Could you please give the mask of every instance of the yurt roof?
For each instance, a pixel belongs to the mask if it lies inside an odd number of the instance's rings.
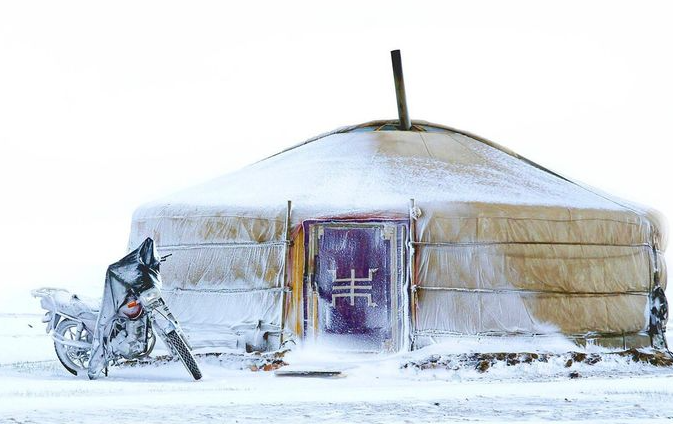
[[[494,143],[463,131],[423,121],[413,121],[413,131],[397,131],[392,121],[373,121],[367,123],[341,128],[308,140],[242,169],[152,203],[145,207],[173,205],[196,206],[206,209],[228,207],[245,207],[251,209],[276,208],[291,199],[296,207],[322,213],[333,211],[357,211],[386,209],[405,210],[410,197],[426,203],[467,202],[575,207],[616,210],[631,209],[621,202],[574,183]]]
[[[545,215],[551,210],[589,210],[599,213],[617,214],[624,220],[641,222],[643,217],[652,224],[658,239],[663,238],[663,219],[659,214],[644,207],[631,204],[565,178],[497,144],[467,132],[423,121],[413,121],[412,131],[398,131],[393,122],[380,120],[341,128],[305,141],[270,157],[213,180],[140,207],[134,214],[134,220],[144,220],[168,216],[244,216],[276,219],[282,215],[288,199],[293,202],[293,220],[310,218],[367,215],[407,215],[409,199],[414,198],[422,207],[445,211],[465,205],[505,205],[501,213],[509,213],[513,206],[526,211],[526,216],[538,209]]]

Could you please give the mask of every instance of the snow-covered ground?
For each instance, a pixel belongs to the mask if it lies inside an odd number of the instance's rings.
[[[204,358],[200,361],[205,378],[198,382],[192,381],[180,363],[135,367],[112,368],[109,377],[91,381],[71,376],[57,362],[51,341],[45,333],[37,300],[29,300],[27,290],[16,293],[4,291],[15,301],[0,300],[0,423],[23,423],[107,422],[113,420],[172,423],[193,422],[263,422],[286,423],[315,422],[406,422],[413,423],[467,421],[490,422],[531,422],[548,420],[563,422],[653,422],[673,419],[673,370],[633,363],[624,358],[606,359],[595,365],[575,364],[566,369],[564,359],[508,367],[500,362],[483,374],[472,368],[429,370],[401,369],[400,364],[436,353],[450,353],[451,347],[433,347],[424,351],[393,356],[332,354],[309,348],[290,353],[285,359],[290,370],[341,370],[345,376],[338,378],[305,378],[276,376],[273,372],[254,372],[241,368],[241,362]],[[568,345],[558,341],[547,341],[554,351],[567,351]],[[458,350],[470,350],[470,341],[466,341]],[[526,344],[515,347],[521,352],[530,348]],[[572,371],[579,373],[579,378],[568,378]]]

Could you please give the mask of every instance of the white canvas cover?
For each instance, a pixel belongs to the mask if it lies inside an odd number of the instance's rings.
[[[130,245],[134,246],[147,237],[153,237],[161,254],[174,254],[162,269],[167,297],[178,319],[203,343],[222,343],[222,334],[240,335],[245,329],[279,328],[282,314],[301,314],[301,306],[289,302],[281,309],[281,291],[284,280],[286,248],[285,202],[292,199],[291,233],[306,219],[367,217],[408,218],[411,197],[422,213],[414,223],[416,230],[414,276],[417,285],[413,331],[420,344],[449,335],[560,334],[582,337],[612,337],[640,344],[649,324],[649,294],[656,283],[667,283],[662,253],[667,242],[661,217],[655,212],[609,196],[559,176],[491,142],[465,132],[414,120],[414,131],[387,130],[385,120],[333,131],[205,184],[140,207],[133,216]],[[304,282],[290,280],[291,289]]]

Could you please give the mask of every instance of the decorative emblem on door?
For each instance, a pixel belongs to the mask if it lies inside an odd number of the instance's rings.
[[[365,290],[372,291],[372,285],[356,285],[356,282],[373,282],[373,275],[379,268],[369,269],[368,273],[368,278],[355,278],[355,269],[350,269],[350,278],[336,279],[337,270],[328,270],[333,277],[333,283],[349,283],[349,285],[332,285],[331,306],[336,307],[336,298],[346,298],[350,299],[350,306],[354,306],[356,297],[362,297],[367,299],[367,307],[377,307],[376,303],[372,301],[372,294],[361,292]],[[339,291],[347,290],[347,292],[333,293],[338,290]],[[356,290],[362,290],[357,292]]]

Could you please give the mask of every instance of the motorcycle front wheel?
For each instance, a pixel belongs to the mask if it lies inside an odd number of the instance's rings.
[[[202,378],[201,372],[188,346],[179,334],[175,331],[172,331],[166,334],[166,343],[170,345],[169,348],[177,354],[183,364],[195,380],[198,380]]]
[[[61,363],[71,374],[76,375],[87,372],[90,358],[90,347],[93,340],[93,336],[81,323],[68,319],[63,319],[57,326],[54,332],[55,337],[61,339],[66,342],[81,342],[89,344],[89,348],[66,345],[55,339],[54,344],[56,355]]]

